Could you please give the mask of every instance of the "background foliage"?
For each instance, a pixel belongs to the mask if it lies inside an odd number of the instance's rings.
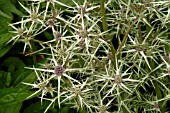
[[[169,106],[170,92],[170,39],[169,34],[170,28],[169,24],[170,16],[170,2],[167,0],[162,1],[158,0],[90,0],[86,1],[82,0],[48,0],[50,1],[42,0],[41,2],[36,0],[0,0],[0,29],[0,95],[0,113],[40,113],[44,112],[51,113],[66,113],[70,112],[85,113],[95,112],[100,113],[112,113],[116,112],[125,113],[168,113],[170,110]]]

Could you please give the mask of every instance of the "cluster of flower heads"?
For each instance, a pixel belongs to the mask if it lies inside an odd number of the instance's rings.
[[[71,103],[76,110],[85,109],[90,112],[99,112],[103,113],[109,111],[110,107],[114,103],[118,103],[118,112],[120,112],[122,106],[128,110],[130,109],[126,106],[130,103],[129,100],[133,98],[132,96],[140,86],[144,89],[145,81],[153,81],[148,78],[152,78],[157,81],[169,75],[170,71],[169,56],[162,56],[161,54],[159,43],[164,43],[160,37],[158,37],[152,42],[148,41],[150,37],[151,33],[155,29],[150,29],[149,33],[143,41],[136,39],[136,33],[134,32],[128,36],[127,44],[122,48],[122,53],[115,54],[115,57],[113,56],[110,43],[105,40],[105,33],[110,31],[102,32],[100,26],[103,17],[98,16],[98,12],[100,7],[99,4],[91,4],[85,0],[82,6],[80,5],[73,0],[74,6],[70,6],[56,0],[29,0],[29,4],[30,8],[25,7],[23,4],[19,3],[26,11],[27,15],[22,18],[20,22],[17,22],[9,25],[16,31],[11,31],[16,34],[9,42],[14,41],[14,43],[21,41],[25,43],[23,51],[24,53],[27,49],[31,49],[32,53],[29,54],[40,53],[47,57],[47,63],[37,68],[26,68],[35,70],[38,80],[34,84],[28,83],[23,83],[38,89],[36,92],[28,97],[29,98],[42,91],[41,100],[42,104],[44,99],[51,101],[45,112],[53,105],[57,103],[60,108],[60,104]],[[107,10],[110,11],[108,21],[109,22],[113,21],[116,22],[109,25],[110,28],[117,25],[117,30],[115,33],[117,37],[122,32],[120,29],[121,23],[117,16],[118,12],[112,12],[110,5],[111,1],[109,0],[105,5]],[[163,67],[167,68],[162,72],[161,71],[162,76],[155,77],[155,76],[150,77],[154,71],[161,69]],[[46,33],[47,31],[53,38],[44,42],[49,38],[48,36],[43,40],[40,34]],[[33,50],[32,43],[39,44],[42,48],[38,50]],[[157,108],[158,105],[157,100],[152,100],[150,104]],[[57,8],[58,5],[64,7],[65,7],[67,13]],[[140,17],[138,24],[142,22],[149,23],[142,17]],[[44,53],[45,48],[49,50],[49,53]],[[157,67],[153,67],[151,62],[158,65]],[[158,58],[160,58],[163,63],[159,64]],[[126,16],[128,14],[131,9],[127,9]],[[51,93],[51,97],[47,97],[47,93]],[[141,98],[142,94],[137,93],[138,97]],[[167,86],[163,85],[163,87],[169,91]],[[129,22],[134,16],[132,13]],[[46,6],[42,7],[45,2]],[[143,69],[147,67],[147,71]],[[65,14],[70,13],[70,16]],[[145,12],[143,9],[141,13]],[[151,46],[150,43],[155,45]]]

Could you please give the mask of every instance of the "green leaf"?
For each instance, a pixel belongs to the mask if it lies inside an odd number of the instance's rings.
[[[21,82],[32,83],[36,80],[36,76],[34,70],[29,70],[24,68],[25,66],[25,65],[22,60],[18,59],[20,58],[12,57],[10,57],[6,59],[5,60],[1,65],[2,67],[7,69],[9,74],[10,72],[11,74],[11,76],[7,75],[9,76],[3,77],[3,80],[7,80],[2,83],[3,84],[4,84],[5,82],[6,86],[10,85],[17,88],[28,89],[28,90],[32,88],[31,87],[24,84]],[[3,85],[1,86],[4,87]]]
[[[19,111],[21,107],[23,101],[31,94],[33,93],[24,89],[8,88],[5,89],[0,89],[0,113],[19,113]]]
[[[23,82],[28,83],[33,83],[36,79],[37,78],[35,72],[32,70],[28,70],[24,69],[22,70],[18,70],[18,72],[15,72],[17,73],[13,76],[17,76],[18,74],[18,76],[13,84],[14,87],[19,88],[26,89],[30,89],[33,87],[23,84]]]
[[[12,38],[12,33],[10,33],[6,30],[4,30],[0,32],[0,46],[5,46],[8,41]]]
[[[18,103],[11,105],[6,105],[8,106],[4,105],[0,105],[0,113],[19,113],[20,109],[22,105],[22,102],[19,103]]]
[[[10,105],[8,106],[19,103],[25,100],[28,96],[32,94],[33,93],[24,89],[11,88],[7,88],[5,89],[0,89],[0,105],[3,106]]]
[[[12,20],[12,17],[6,14],[2,11],[0,9],[0,16],[3,16],[4,17]]]
[[[4,71],[0,71],[0,89],[2,89],[6,87],[8,83],[7,84],[7,79],[5,79],[9,77],[7,77],[10,73]]]
[[[47,39],[50,40],[54,39],[52,34],[48,33],[50,32],[45,31],[44,34]]]
[[[32,92],[24,90],[17,89],[11,88],[7,88],[5,89],[1,89],[0,92],[0,113],[19,113],[20,109],[21,109],[22,103],[25,99],[27,97],[31,94],[32,94]]]
[[[8,72],[14,73],[14,71],[20,68],[24,68],[25,64],[22,62],[23,61],[18,58],[14,57],[10,57],[8,58],[3,62],[3,66],[9,67],[8,68]]]
[[[7,72],[7,75],[5,76],[6,82],[7,83],[5,83],[7,87],[9,87],[11,82],[11,73]]]
[[[6,46],[0,46],[0,57],[4,56],[12,47],[14,45],[10,45]]]
[[[12,21],[13,17],[12,13],[16,14],[20,16],[23,16],[23,13],[18,10],[17,9],[11,2],[10,0],[0,0],[0,7],[1,5],[0,10],[0,30],[3,29],[9,29],[10,27],[9,28],[8,23],[10,23]]]
[[[34,103],[27,107],[23,113],[43,113],[47,107],[50,103],[50,101],[43,101],[42,105],[40,101],[35,103]],[[48,112],[47,111],[47,113],[48,113]]]
[[[70,108],[70,106],[66,106],[61,109],[61,113],[68,113]]]
[[[11,33],[6,33],[3,32],[7,32],[7,30],[4,30],[0,32],[1,33],[3,33],[5,34],[1,34],[0,37],[0,51],[1,49],[0,53],[0,57],[4,56],[12,47],[14,45],[6,45],[7,41],[9,41],[11,39],[12,35]],[[1,20],[1,19],[0,18],[0,20]],[[0,21],[0,23],[1,23],[1,22]]]
[[[1,16],[0,17],[0,30],[2,30],[6,29],[6,30],[10,28],[12,28],[8,26],[8,22],[9,24],[12,20],[13,19],[9,19],[5,17]]]
[[[11,2],[10,0],[0,0],[0,7],[1,5],[0,10],[3,11],[5,13],[10,16],[13,15],[10,13],[14,13],[20,16],[23,16],[22,12],[21,12],[18,10],[16,8]]]

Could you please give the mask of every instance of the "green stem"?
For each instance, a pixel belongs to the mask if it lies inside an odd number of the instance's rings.
[[[157,81],[154,80],[153,82],[155,89],[156,95],[158,100],[161,99],[162,99],[162,94],[159,86],[157,82]],[[165,113],[165,108],[164,110],[163,102],[161,101],[157,103],[159,104],[161,113]]]
[[[137,16],[133,23],[130,25],[124,37],[123,36],[123,40],[119,46],[117,50],[117,51],[119,54],[122,49],[123,45],[124,45],[126,40],[127,40],[128,36],[128,35],[130,31],[133,27],[134,25],[137,21],[139,17]]]
[[[114,64],[115,67],[116,65],[116,60],[115,59],[116,55],[116,51],[111,41],[111,38],[108,32],[107,33],[108,29],[108,24],[106,20],[106,10],[104,6],[104,4],[105,0],[100,0],[100,8],[102,20],[102,27],[104,32],[106,32],[106,36],[105,37],[106,41],[110,44],[111,51],[113,56],[112,59],[112,60]]]
[[[160,86],[159,85],[157,81],[155,80],[153,80],[153,83],[155,90],[158,101],[160,99],[162,99],[163,95],[161,92]],[[165,113],[165,108],[164,110],[163,102],[162,101],[158,102],[158,103],[160,107],[161,113]],[[156,68],[156,65],[152,59],[149,59],[150,64],[152,69]],[[154,74],[153,72],[153,76],[157,76]],[[165,106],[166,106],[166,105],[165,104]]]
[[[35,42],[32,41],[31,43],[32,47],[32,51],[31,52],[37,51],[36,50]],[[35,65],[36,61],[36,55],[34,54],[32,54],[33,58],[33,62]]]
[[[129,111],[123,106],[121,106],[121,107],[123,111],[123,113],[129,113]]]
[[[104,4],[105,0],[100,0],[100,8],[102,19],[102,23],[103,31],[106,31],[107,32],[106,34],[106,40],[110,40],[110,36],[108,32],[107,31],[108,31],[108,25],[106,19],[106,13],[105,15],[106,11],[106,8],[105,10]]]
[[[152,28],[147,24],[146,23],[146,27],[147,35],[151,30]],[[151,20],[148,14],[146,18],[149,24],[152,22],[150,22]],[[152,39],[152,33],[150,33],[150,36],[149,34],[148,39]]]
[[[159,34],[162,29],[162,26],[160,26],[158,30],[156,32],[154,36],[156,38]]]
[[[138,27],[139,40],[140,43],[143,41],[141,28],[141,24],[139,22]]]
[[[55,6],[51,3],[49,4],[52,11],[53,17],[56,17],[57,15],[55,8]]]

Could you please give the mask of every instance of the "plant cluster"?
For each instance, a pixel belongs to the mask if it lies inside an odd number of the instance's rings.
[[[14,29],[10,32],[14,33],[13,37],[6,44],[21,44],[18,42],[23,42],[23,53],[27,56],[32,56],[34,62],[34,66],[25,67],[26,69],[33,70],[37,78],[34,82],[22,81],[22,86],[31,86],[34,93],[30,94],[27,99],[34,97],[39,96],[44,112],[56,112],[62,110],[66,105],[70,107],[65,111],[73,110],[74,112],[85,113],[141,113],[145,112],[154,113],[165,113],[170,111],[168,106],[170,97],[170,86],[169,82],[170,78],[170,39],[169,35],[170,9],[169,10],[170,0],[159,1],[161,0],[127,0],[111,0],[89,1],[85,0],[82,2],[72,0],[72,4],[68,4],[59,0],[27,0],[27,2],[19,3],[20,5],[25,11],[20,21],[8,24]]]

